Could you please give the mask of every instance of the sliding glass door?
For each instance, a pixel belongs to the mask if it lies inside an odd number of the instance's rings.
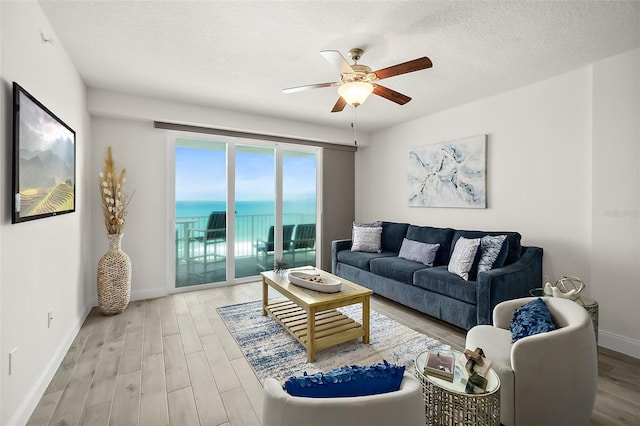
[[[274,240],[276,234],[274,230],[275,222],[276,188],[275,180],[276,176],[275,148],[269,147],[242,145],[237,144],[235,148],[235,204],[236,208],[235,225],[235,278],[254,276],[267,269],[272,269],[273,256],[275,247]]]
[[[262,271],[272,269],[275,260],[281,260],[289,266],[316,265],[317,242],[318,180],[317,174],[320,149],[301,147],[227,138],[213,141],[195,138],[175,138],[175,221],[176,225],[175,242],[176,287],[181,287],[246,279],[256,276]]]
[[[176,237],[175,241],[176,271],[175,287],[181,287],[199,284],[226,281],[227,201],[227,169],[226,165],[227,143],[184,139],[177,139],[176,143],[175,156],[175,209]]]
[[[282,170],[283,230],[291,229],[291,239],[289,243],[285,240],[284,259],[290,267],[311,266],[316,266],[316,256],[317,176],[317,155],[313,152],[282,150]]]

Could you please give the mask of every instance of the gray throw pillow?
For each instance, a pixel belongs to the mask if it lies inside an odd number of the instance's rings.
[[[358,226],[354,223],[352,235],[352,246],[351,251],[379,253],[381,252],[381,241],[382,227],[368,226]]]
[[[473,264],[480,242],[480,238],[474,239],[468,239],[461,236],[456,242],[452,256],[448,266],[448,271],[457,274],[465,280],[469,281],[469,272]]]
[[[404,238],[398,257],[424,264],[431,267],[435,259],[437,251],[441,244],[435,244],[425,243]]]
[[[482,237],[480,243],[480,258],[478,262],[478,272],[485,272],[491,270],[499,255],[507,237],[506,235],[493,236],[487,235]]]

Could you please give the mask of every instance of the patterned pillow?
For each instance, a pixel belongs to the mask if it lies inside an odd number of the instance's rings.
[[[382,363],[362,367],[357,365],[340,367],[324,373],[320,372],[310,376],[305,372],[303,376],[289,378],[284,385],[286,392],[293,396],[322,398],[339,397],[349,397],[380,394],[399,390],[406,367],[389,364],[385,359]]]
[[[352,246],[351,251],[379,253],[381,252],[381,243],[382,227],[368,226],[361,226],[354,223],[352,235]]]
[[[478,263],[478,272],[485,272],[491,270],[496,263],[496,267],[500,267],[503,265],[498,265],[496,262],[500,254],[504,253],[504,257],[506,257],[507,250],[502,250],[503,246],[505,245],[506,235],[493,236],[487,235],[482,237],[480,243],[480,257]],[[504,263],[504,258],[501,262]]]
[[[353,225],[353,226],[360,227],[382,227],[382,223],[381,221],[377,221],[368,223],[355,222],[354,220]]]
[[[456,243],[448,267],[449,272],[457,274],[465,280],[469,280],[469,273],[474,262],[480,243],[480,238],[474,239],[468,239],[460,236]]]
[[[424,264],[431,267],[435,259],[437,251],[441,244],[432,244],[411,240],[404,238],[402,244],[398,257]]]
[[[510,328],[512,336],[512,344],[520,339],[537,334],[555,330],[556,328],[549,311],[545,303],[541,298],[537,298],[526,304],[514,312],[513,318],[510,324]]]

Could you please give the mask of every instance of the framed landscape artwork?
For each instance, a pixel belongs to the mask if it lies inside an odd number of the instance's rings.
[[[15,223],[68,213],[75,212],[75,148],[76,136],[74,131],[18,84],[13,82],[13,185],[12,222]]]
[[[435,207],[486,208],[486,134],[409,149],[408,182],[408,206]]]

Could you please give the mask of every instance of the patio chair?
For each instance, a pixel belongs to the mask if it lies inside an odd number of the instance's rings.
[[[316,235],[316,224],[300,224],[295,227],[295,234],[290,248],[292,255],[292,267],[301,266],[296,263],[296,255],[305,254],[312,252],[315,253]],[[307,257],[306,254],[302,260],[302,263],[307,263]]]
[[[206,272],[209,261],[216,262],[226,256],[218,251],[218,245],[226,242],[226,212],[218,211],[211,213],[208,218],[206,229],[190,229],[189,231],[191,236],[189,240],[190,244],[190,250],[189,261],[196,262],[202,261]],[[199,249],[197,254],[195,248],[201,244],[203,245],[201,254]],[[213,246],[213,253],[209,252],[209,246]]]
[[[274,238],[275,230],[274,225],[269,227],[267,241],[261,240],[256,241],[256,262],[259,267],[264,270],[271,269],[271,267],[268,263],[268,257],[269,253],[273,253],[275,248],[275,242]],[[294,228],[295,225],[283,225],[283,251],[288,251],[291,244],[291,240]]]

